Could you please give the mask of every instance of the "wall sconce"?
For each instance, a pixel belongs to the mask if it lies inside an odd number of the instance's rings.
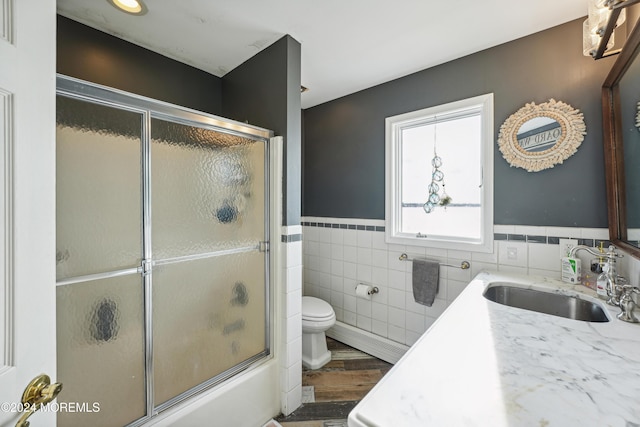
[[[590,56],[597,60],[601,58],[619,53],[620,49],[613,51],[609,50],[615,45],[614,36],[614,30],[626,20],[626,12],[624,8],[639,2],[640,0],[588,0],[588,18],[583,25],[583,55]]]

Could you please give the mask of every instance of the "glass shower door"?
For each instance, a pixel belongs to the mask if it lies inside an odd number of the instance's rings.
[[[167,408],[238,373],[269,353],[268,165],[268,132],[161,103],[58,77],[57,110],[57,340],[58,379],[65,384],[57,402],[84,405],[82,411],[57,413],[59,426],[140,426]]]
[[[57,101],[57,282],[57,345],[58,377],[65,387],[57,402],[66,404],[87,403],[87,409],[77,412],[59,411],[57,424],[67,426],[102,426],[125,425],[146,416],[145,371],[144,299],[142,277],[137,270],[142,258],[142,196],[141,171],[143,114],[139,112],[58,96]]]
[[[160,407],[182,397],[184,393],[225,373],[232,368],[267,352],[266,271],[265,254],[260,251],[266,241],[265,212],[265,142],[194,126],[154,118],[151,122],[151,185],[153,313],[154,399]]]

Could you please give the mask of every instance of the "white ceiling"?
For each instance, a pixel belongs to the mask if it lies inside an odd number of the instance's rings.
[[[148,14],[138,17],[119,12],[105,0],[57,0],[58,13],[62,15],[221,77],[287,33],[302,44],[302,84],[310,89],[302,95],[302,107],[306,108],[530,34],[585,16],[587,12],[587,0],[323,0],[146,0]]]

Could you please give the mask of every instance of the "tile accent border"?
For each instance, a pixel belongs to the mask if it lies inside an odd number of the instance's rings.
[[[281,229],[281,239],[280,239],[282,243],[290,243],[302,241],[302,225],[294,225],[292,226],[283,226]]]
[[[284,243],[290,243],[295,242],[302,241],[302,234],[297,234],[293,235],[281,235],[281,242]]]
[[[496,225],[494,228],[494,241],[510,241],[558,245],[560,239],[569,238],[578,240],[578,244],[593,247],[599,247],[601,243],[606,249],[611,243],[608,239],[603,236],[608,236],[608,229],[592,229],[557,227],[508,226],[504,225]],[[379,232],[385,232],[385,226],[376,224],[385,224],[383,220],[356,219],[340,218],[306,218],[300,224],[305,227],[334,228],[356,230],[363,230]],[[535,234],[513,232],[512,233],[501,231],[508,229],[518,230],[519,228],[526,229],[535,229]],[[585,232],[593,234],[585,238]],[[549,234],[543,234],[545,229]],[[283,236],[283,242],[285,242],[285,236]],[[575,236],[579,234],[582,236]]]
[[[494,233],[494,240],[499,241],[515,241],[531,243],[536,243],[558,245],[560,239],[569,238],[577,240],[579,245],[583,245],[593,247],[599,247],[601,243],[605,249],[612,243],[608,240],[593,238],[578,238],[563,236],[557,237],[559,236],[530,235]]]
[[[358,230],[374,231],[381,232],[385,232],[385,227],[383,226],[366,225],[358,224],[346,224],[332,223],[312,222],[308,222],[304,221],[306,222],[302,222],[302,226],[309,226],[322,228],[326,228]]]

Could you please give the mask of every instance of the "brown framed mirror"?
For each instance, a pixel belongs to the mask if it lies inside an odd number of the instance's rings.
[[[640,24],[637,20],[602,87],[602,99],[605,167],[610,241],[640,260],[640,128],[636,127],[636,119],[640,97]]]

